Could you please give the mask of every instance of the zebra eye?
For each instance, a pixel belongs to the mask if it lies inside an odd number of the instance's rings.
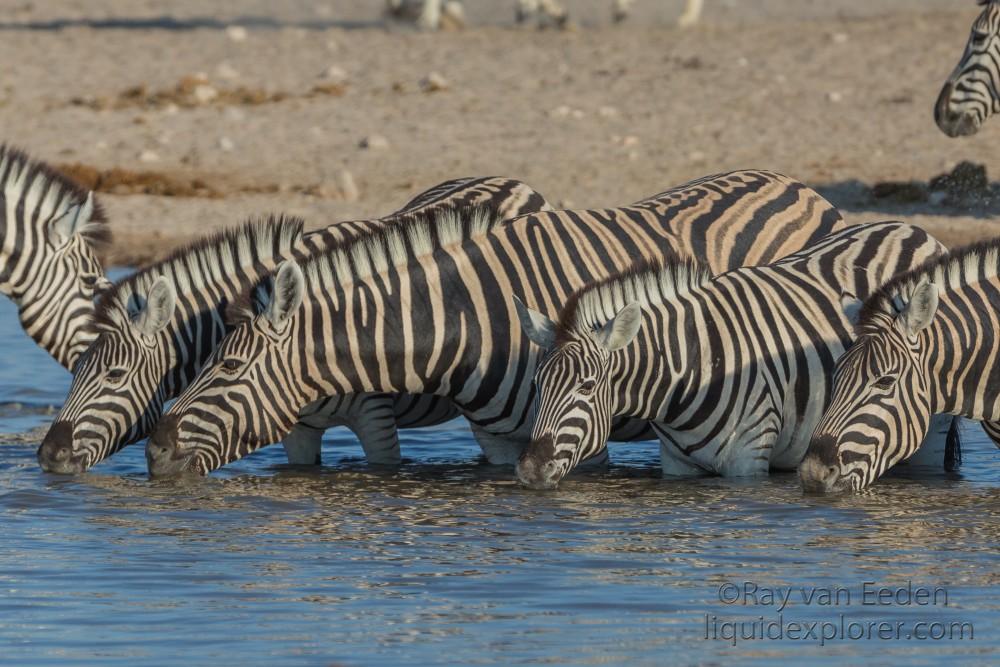
[[[972,38],[977,41],[981,41],[985,40],[989,38],[991,33],[987,31],[973,30],[972,34]]]
[[[106,379],[110,382],[119,382],[125,377],[126,373],[125,369],[118,368],[114,368],[116,369],[111,369],[106,372]]]
[[[81,277],[81,281],[85,287],[90,288],[94,288],[97,283],[97,275],[86,275]]]
[[[873,383],[873,387],[884,390],[891,389],[895,385],[897,378],[891,375],[883,375],[875,380]]]
[[[221,368],[228,373],[232,373],[236,372],[241,368],[243,364],[242,360],[237,359],[233,358],[228,358],[223,360],[221,364]]]
[[[596,381],[592,379],[589,379],[582,382],[579,386],[577,390],[578,393],[584,395],[588,395],[592,394],[596,387]]]

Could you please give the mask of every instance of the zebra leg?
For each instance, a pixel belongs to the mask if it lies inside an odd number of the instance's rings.
[[[469,424],[475,439],[481,448],[489,463],[493,465],[515,465],[528,442],[514,438],[497,435],[488,432],[474,424]]]
[[[615,23],[619,23],[623,21],[627,18],[634,0],[614,0],[612,17]]]
[[[283,439],[282,443],[289,463],[295,465],[321,465],[321,440],[324,430],[320,429],[298,422]]]
[[[682,28],[690,27],[696,24],[700,18],[703,6],[703,0],[688,0],[684,12],[678,20],[678,26]]]
[[[339,415],[343,422],[356,436],[359,440],[369,463],[385,465],[399,465],[402,461],[395,415],[395,397],[390,394],[369,394],[360,397],[352,404],[350,409]]]
[[[441,21],[442,0],[424,0],[423,7],[417,22],[418,25],[422,30],[435,31],[439,28]]]

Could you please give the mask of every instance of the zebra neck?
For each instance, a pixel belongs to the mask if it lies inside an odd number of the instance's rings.
[[[455,390],[452,379],[468,377],[481,362],[479,351],[483,348],[484,331],[475,314],[475,306],[454,292],[449,292],[446,300],[439,289],[430,290],[422,283],[410,283],[403,275],[397,288],[391,292],[380,281],[368,282],[360,289],[336,290],[325,309],[321,299],[313,299],[312,327],[303,327],[300,336],[308,357],[327,361],[319,366],[319,375],[306,379],[319,390],[334,393],[385,392],[433,393],[447,395]],[[344,332],[339,335],[325,335],[323,331]]]
[[[1000,340],[992,322],[981,323],[965,319],[962,315],[963,311],[956,309],[943,298],[933,325],[921,335],[919,360],[923,366],[924,377],[928,378],[927,401],[931,413],[957,414],[976,420],[1000,420]],[[952,319],[961,317],[963,321]]]
[[[708,342],[718,336],[713,324],[698,301],[687,296],[667,304],[648,305],[654,326],[643,326],[633,342],[612,357],[612,383],[615,415],[640,418],[665,422],[678,418],[694,408],[699,399],[701,383],[708,380],[712,368],[709,360],[712,349]]]

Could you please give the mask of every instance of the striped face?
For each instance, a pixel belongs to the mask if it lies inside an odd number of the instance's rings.
[[[1000,108],[1000,3],[989,0],[984,9],[973,25],[968,43],[960,61],[944,85],[935,106],[935,120],[940,129],[949,136],[955,137],[975,134],[985,120]]]
[[[926,283],[917,288],[913,298],[898,314],[877,313],[862,325],[860,336],[838,362],[835,372],[832,399],[810,442],[809,448],[799,468],[800,478],[806,491],[831,492],[865,489],[894,465],[910,456],[918,449],[929,427],[931,412],[928,372],[922,359],[923,331],[930,323],[937,306],[937,288]]]
[[[29,336],[45,349],[63,366],[71,369],[94,338],[90,325],[94,310],[93,302],[99,290],[109,285],[95,252],[87,240],[76,234],[68,239],[59,237],[42,241],[48,247],[30,262],[30,275],[20,283],[12,296],[17,303],[20,322]]]
[[[147,444],[146,453],[150,477],[169,477],[189,473],[204,475],[263,446],[280,440],[294,425],[300,409],[319,396],[305,394],[306,389],[295,373],[296,350],[303,350],[299,329],[301,318],[294,316],[302,302],[302,274],[294,262],[284,262],[271,286],[270,281],[257,291],[252,310],[243,312],[240,321],[215,350],[196,378],[157,425]]]
[[[75,369],[73,382],[67,400],[38,450],[38,461],[44,471],[65,474],[80,473],[147,434],[162,410],[166,394],[162,382],[173,362],[173,346],[164,330],[174,311],[174,293],[165,279],[160,278],[150,287],[146,300],[129,312],[118,312],[114,318],[119,324],[114,328],[102,323],[98,337],[82,356]]]
[[[521,483],[532,488],[554,488],[561,479],[582,460],[600,452],[607,441],[612,426],[611,395],[609,379],[610,353],[604,346],[586,337],[580,337],[563,344],[551,353],[536,372],[537,412],[530,445],[521,456],[516,467],[516,476]]]
[[[514,299],[523,331],[536,345],[552,351],[536,372],[535,387],[537,394],[536,416],[530,443],[519,459],[515,471],[518,481],[531,488],[553,489],[563,477],[581,461],[602,452],[610,434],[614,412],[611,382],[613,354],[631,342],[637,334],[642,322],[641,309],[637,303],[628,304],[600,327],[591,331],[565,331],[557,336],[558,326],[543,314],[527,307],[520,300]]]

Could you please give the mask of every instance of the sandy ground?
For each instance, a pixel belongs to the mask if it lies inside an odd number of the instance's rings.
[[[0,136],[99,185],[117,235],[112,261],[133,264],[159,255],[192,236],[267,211],[304,215],[311,226],[387,213],[427,186],[461,175],[507,175],[525,180],[562,206],[584,207],[623,204],[701,175],[745,167],[774,168],[822,190],[853,222],[898,218],[921,224],[951,245],[1000,233],[1000,205],[894,204],[871,198],[869,186],[884,180],[927,180],[966,159],[985,164],[990,174],[999,174],[1000,119],[970,139],[948,139],[933,124],[932,107],[939,88],[961,53],[977,9],[973,0],[707,0],[703,24],[684,32],[673,27],[682,0],[639,0],[632,20],[618,27],[609,23],[608,0],[567,0],[579,27],[569,32],[516,28],[509,0],[466,0],[469,30],[425,35],[383,22],[381,0],[303,1],[7,0],[0,20]],[[445,90],[421,84],[432,72],[445,80]]]

